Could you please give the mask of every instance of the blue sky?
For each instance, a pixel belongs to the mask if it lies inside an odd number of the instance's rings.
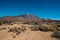
[[[23,14],[28,13],[42,18],[47,18],[56,20],[60,20],[60,0],[0,0],[0,17],[5,16],[14,16]]]

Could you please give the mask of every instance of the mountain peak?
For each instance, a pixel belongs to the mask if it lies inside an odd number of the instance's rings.
[[[30,17],[34,15],[28,13],[21,16],[24,16],[29,17],[30,15]]]
[[[27,14],[21,15],[19,16],[21,17],[29,19],[38,19],[38,17],[28,13]]]
[[[26,14],[23,15],[29,16],[32,15],[28,13]]]

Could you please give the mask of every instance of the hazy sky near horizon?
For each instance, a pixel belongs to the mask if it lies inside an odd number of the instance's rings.
[[[48,18],[56,20],[60,20],[60,0],[0,0],[0,17],[5,16],[14,16],[23,14],[28,13],[29,13],[36,16],[43,18]]]

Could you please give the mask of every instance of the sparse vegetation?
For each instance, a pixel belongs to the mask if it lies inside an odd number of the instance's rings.
[[[21,32],[26,30],[26,28],[24,26],[20,27],[14,26],[16,27],[9,27],[8,26],[9,32],[13,32],[17,34],[16,35],[20,34]]]
[[[28,24],[28,22],[23,22],[23,24]]]
[[[5,28],[0,28],[0,30],[3,30],[7,28]]]
[[[50,25],[51,26],[47,26],[41,25],[42,26],[36,25],[35,25],[31,27],[31,30],[34,31],[46,31],[44,32],[51,31],[56,31],[58,29],[54,26]]]
[[[7,24],[10,23],[6,20],[7,21],[3,21],[3,24]]]

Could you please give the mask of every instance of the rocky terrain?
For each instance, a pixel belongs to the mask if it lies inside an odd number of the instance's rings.
[[[60,40],[60,20],[55,20],[47,19],[39,18],[30,14],[23,14],[25,15],[13,16],[5,16],[0,18],[0,40]]]

